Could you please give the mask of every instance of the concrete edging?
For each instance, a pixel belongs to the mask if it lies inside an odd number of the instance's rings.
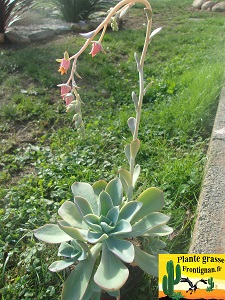
[[[208,159],[205,169],[205,176],[203,181],[202,188],[197,209],[197,217],[190,246],[189,253],[218,254],[225,253],[225,86],[221,92],[219,103],[213,129],[207,155]]]

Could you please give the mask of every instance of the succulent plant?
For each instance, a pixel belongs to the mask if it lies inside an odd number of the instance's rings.
[[[132,142],[125,146],[125,154],[129,164],[129,170],[120,169],[117,177],[108,182],[101,180],[96,182],[92,185],[82,182],[75,182],[72,186],[74,201],[65,201],[59,209],[58,213],[62,219],[57,224],[48,224],[37,229],[34,234],[39,239],[48,243],[60,243],[58,254],[64,259],[52,263],[49,269],[53,271],[59,271],[74,264],[76,266],[65,281],[62,293],[62,300],[95,300],[100,299],[102,289],[115,298],[120,299],[120,290],[127,280],[129,275],[129,271],[126,264],[138,265],[143,271],[154,276],[158,276],[158,253],[167,253],[164,249],[166,245],[164,241],[160,240],[160,236],[165,236],[173,231],[167,224],[169,217],[159,212],[164,207],[164,200],[163,193],[155,187],[145,189],[145,183],[136,190],[136,184],[140,174],[140,165],[134,162],[140,148],[140,142],[138,137],[143,99],[144,95],[150,84],[145,87],[143,71],[144,61],[148,46],[153,36],[161,30],[161,28],[155,29],[151,34],[152,14],[151,6],[147,0],[139,0],[145,7],[147,22],[146,36],[141,58],[135,53],[135,58],[139,75],[139,97],[133,91],[132,98],[137,116],[128,118],[128,126],[132,134]],[[81,102],[74,76],[78,74],[76,70],[76,63],[79,56],[92,41],[92,49],[90,53],[93,57],[103,49],[101,43],[109,22],[118,15],[122,14],[135,4],[136,0],[122,0],[113,8],[109,10],[108,15],[96,30],[80,35],[87,40],[79,52],[69,58],[67,51],[64,54],[64,58],[59,60],[60,64],[59,70],[63,76],[70,67],[71,60],[73,62],[70,77],[66,84],[60,84],[61,94],[67,104],[67,111],[74,109],[75,113],[74,118],[76,127],[80,133],[84,133],[84,127],[81,115]],[[92,40],[102,29],[102,33],[98,41]],[[71,94],[74,94],[74,99],[71,99]],[[76,123],[78,115],[80,122]]]
[[[58,221],[58,225],[52,224],[48,224],[36,230],[34,234],[38,239],[48,243],[60,243],[58,255],[64,257],[64,259],[53,263],[49,268],[52,272],[61,270],[75,263],[76,267],[71,273],[65,283],[63,291],[63,299],[91,299],[84,296],[89,293],[93,296],[96,291],[99,295],[102,289],[107,291],[112,295],[119,294],[119,289],[124,285],[130,273],[124,263],[135,263],[143,270],[152,275],[157,276],[158,272],[158,265],[155,250],[146,249],[142,249],[135,244],[148,239],[157,240],[161,236],[166,235],[171,232],[171,228],[166,225],[169,217],[159,212],[162,208],[164,203],[162,192],[156,188],[149,188],[140,194],[135,201],[127,201],[123,193],[123,187],[120,178],[117,177],[108,183],[102,180],[91,185],[87,183],[77,182],[72,185],[72,191],[74,195],[74,204],[71,200],[63,203],[58,212],[62,220]],[[160,249],[166,245],[162,241]],[[145,243],[139,243],[141,246]]]

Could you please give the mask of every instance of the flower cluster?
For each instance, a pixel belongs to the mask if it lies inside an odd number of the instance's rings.
[[[74,55],[70,57],[67,51],[64,53],[64,57],[56,61],[60,63],[59,71],[63,76],[65,73],[66,75],[71,66],[71,72],[69,78],[66,83],[58,84],[61,89],[61,95],[66,105],[66,111],[74,111],[75,113],[73,119],[76,128],[81,135],[85,134],[84,133],[84,124],[82,118],[81,107],[83,102],[81,100],[78,90],[79,88],[75,80],[75,76],[81,79],[81,76],[76,72],[77,65],[76,65],[78,57],[82,54],[87,47],[92,43],[92,47],[90,53],[92,57],[96,56],[100,52],[106,53],[105,52],[102,45],[102,41],[108,25],[110,22],[113,31],[117,31],[118,29],[117,19],[123,17],[131,6],[134,5],[135,1],[122,0],[122,1],[108,11],[108,15],[102,23],[93,31],[86,33],[80,33],[81,36],[86,39],[86,41],[81,49]],[[100,31],[101,33],[99,40],[93,40]],[[142,1],[144,5],[147,0]]]

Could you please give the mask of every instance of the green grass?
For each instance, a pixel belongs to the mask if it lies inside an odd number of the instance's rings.
[[[86,181],[91,183],[101,178],[109,180],[117,174],[118,168],[128,166],[122,149],[131,138],[127,125],[127,118],[135,115],[130,93],[138,88],[136,67],[133,55],[135,51],[140,53],[145,33],[143,25],[139,30],[124,27],[118,32],[108,32],[103,42],[107,55],[99,54],[93,59],[87,52],[83,54],[78,62],[78,71],[83,79],[78,82],[81,88],[80,94],[84,102],[83,113],[87,135],[82,140],[77,134],[71,121],[71,115],[66,113],[56,85],[64,80],[58,73],[55,58],[60,58],[66,49],[71,55],[76,52],[83,43],[83,38],[76,36],[67,36],[43,45],[1,49],[0,72],[1,107],[0,114],[0,135],[2,140],[0,174],[0,229],[0,255],[2,272],[0,293],[3,299],[59,299],[62,282],[66,275],[62,272],[58,274],[50,273],[47,269],[56,256],[57,247],[46,245],[36,241],[32,235],[32,230],[48,222],[56,222],[58,208],[66,200],[71,198],[70,185],[75,181]],[[224,81],[225,55],[224,47],[225,35],[225,26],[224,15],[191,10],[192,1],[154,0],[151,2],[154,13],[154,28],[163,26],[163,30],[154,39],[148,52],[145,67],[145,80],[154,82],[144,98],[143,114],[140,131],[141,149],[137,159],[142,168],[141,181],[147,180],[148,186],[156,186],[165,192],[165,203],[164,212],[171,216],[170,225],[174,227],[174,233],[167,241],[168,245],[167,250],[173,253],[187,253],[189,245],[206,157],[206,152],[217,107],[219,94]],[[153,299],[154,280],[144,277],[132,297],[128,295],[127,299]],[[138,18],[141,10],[133,7],[132,14]]]

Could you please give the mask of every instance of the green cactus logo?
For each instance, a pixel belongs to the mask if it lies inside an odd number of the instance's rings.
[[[174,292],[174,285],[178,284],[180,282],[181,276],[181,268],[179,264],[176,265],[176,269],[175,270],[176,274],[176,278],[174,280],[174,264],[172,260],[168,261],[166,267],[168,275],[169,276],[165,275],[163,276],[162,285],[163,290],[164,294],[165,294],[171,298],[173,298]]]
[[[208,280],[208,282],[209,286],[207,286],[206,291],[211,292],[209,291],[213,291],[214,287],[215,283],[214,285],[213,279],[211,276]]]

